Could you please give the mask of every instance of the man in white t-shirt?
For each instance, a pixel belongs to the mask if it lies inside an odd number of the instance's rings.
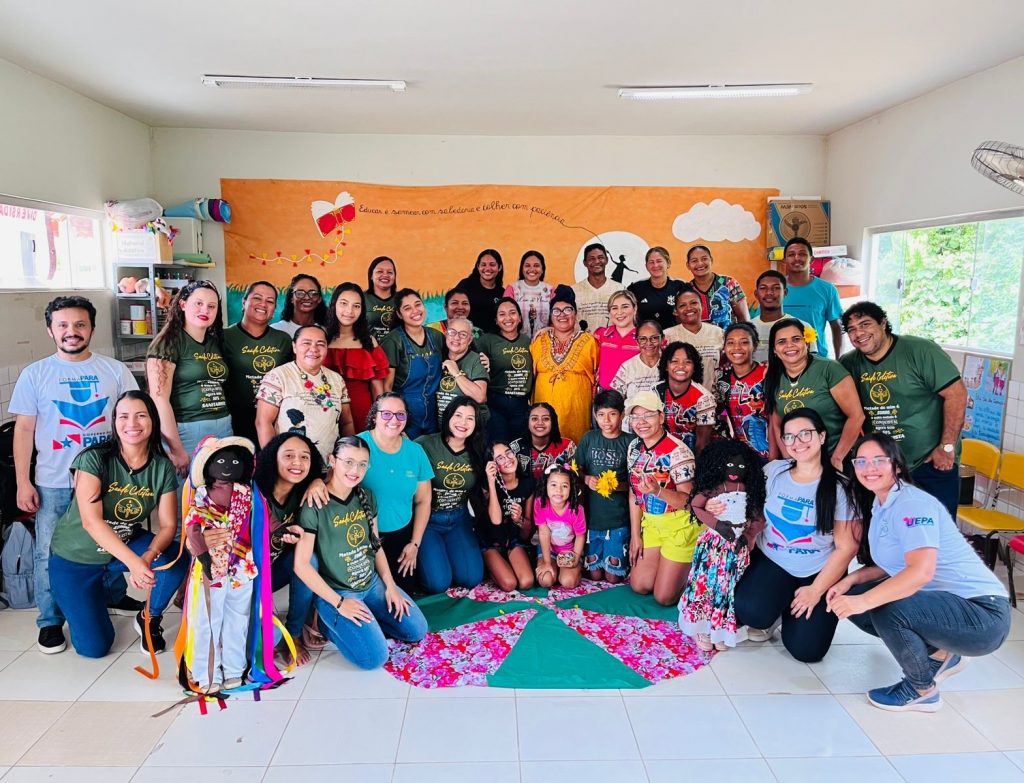
[[[123,363],[88,350],[95,327],[95,307],[84,297],[74,296],[54,298],[45,309],[46,330],[56,345],[55,353],[26,367],[17,380],[7,412],[16,416],[13,447],[17,482],[17,506],[24,511],[35,514],[36,532],[34,564],[35,597],[38,610],[38,649],[45,654],[61,653],[67,646],[63,631],[64,618],[50,591],[49,568],[50,542],[57,522],[74,499],[69,465],[84,447],[110,439],[113,428],[112,414],[115,402],[123,392],[139,388],[135,378]],[[122,574],[113,573],[108,584],[108,605],[118,611],[135,615],[144,605],[125,595],[126,584]],[[34,485],[30,474],[33,445],[37,451]]]
[[[785,275],[778,271],[768,270],[760,275],[757,279],[754,293],[759,305],[758,315],[750,320],[757,331],[759,338],[759,344],[753,355],[754,361],[765,363],[770,355],[769,337],[771,329],[775,322],[783,318],[794,318],[796,317],[783,312],[782,306],[788,287]],[[817,341],[808,345],[810,353],[817,353]]]
[[[584,264],[588,272],[588,277],[572,285],[576,298],[578,321],[586,321],[588,331],[593,332],[598,328],[610,325],[608,301],[612,294],[625,288],[624,284],[608,279],[605,273],[608,262],[607,250],[602,244],[594,243],[586,246],[584,253]]]

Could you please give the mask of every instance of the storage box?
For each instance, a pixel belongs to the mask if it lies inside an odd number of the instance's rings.
[[[172,246],[167,236],[160,232],[153,232],[146,230],[120,230],[113,233],[115,257],[118,262],[159,262],[170,263],[172,259]]]
[[[798,237],[806,239],[814,246],[825,246],[830,244],[830,202],[826,200],[808,200],[774,199],[768,202],[768,215],[767,248],[782,246],[791,239]]]

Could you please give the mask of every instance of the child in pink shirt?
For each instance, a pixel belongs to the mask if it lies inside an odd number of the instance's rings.
[[[536,574],[539,586],[552,587],[556,582],[563,587],[576,587],[580,582],[583,551],[586,537],[586,523],[581,501],[581,496],[578,475],[563,464],[556,463],[545,470],[534,506],[534,520],[539,534],[540,552]]]

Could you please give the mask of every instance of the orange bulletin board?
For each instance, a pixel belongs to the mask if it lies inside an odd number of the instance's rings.
[[[349,279],[365,286],[367,265],[375,256],[386,255],[396,260],[399,286],[418,288],[437,313],[437,298],[470,272],[480,249],[497,248],[504,260],[504,282],[516,280],[520,256],[527,250],[540,250],[547,262],[546,281],[572,283],[587,276],[582,264],[582,248],[594,241],[604,241],[626,284],[647,277],[642,256],[651,245],[664,245],[673,257],[671,276],[689,280],[684,253],[694,243],[711,247],[717,273],[735,276],[750,296],[755,276],[767,268],[764,235],[768,197],[778,195],[776,189],[612,186],[608,187],[514,186],[501,185],[395,186],[339,181],[222,179],[222,197],[232,204],[232,222],[225,226],[226,278],[229,290],[229,319],[239,318],[241,291],[253,280],[265,279],[283,289],[294,274],[303,272],[316,276],[327,290]]]

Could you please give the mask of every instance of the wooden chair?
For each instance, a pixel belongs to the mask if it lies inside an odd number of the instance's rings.
[[[982,533],[986,538],[994,541],[998,554],[1003,560],[1007,568],[1009,593],[1011,602],[1016,607],[1016,598],[1013,577],[1013,561],[1009,545],[1000,538],[1001,534],[1024,534],[1024,518],[992,508],[981,508],[969,506],[959,506],[957,518]],[[1005,452],[1000,461],[994,492],[990,496],[990,502],[994,502],[1003,490],[1015,490],[1024,493],[1024,453]]]

